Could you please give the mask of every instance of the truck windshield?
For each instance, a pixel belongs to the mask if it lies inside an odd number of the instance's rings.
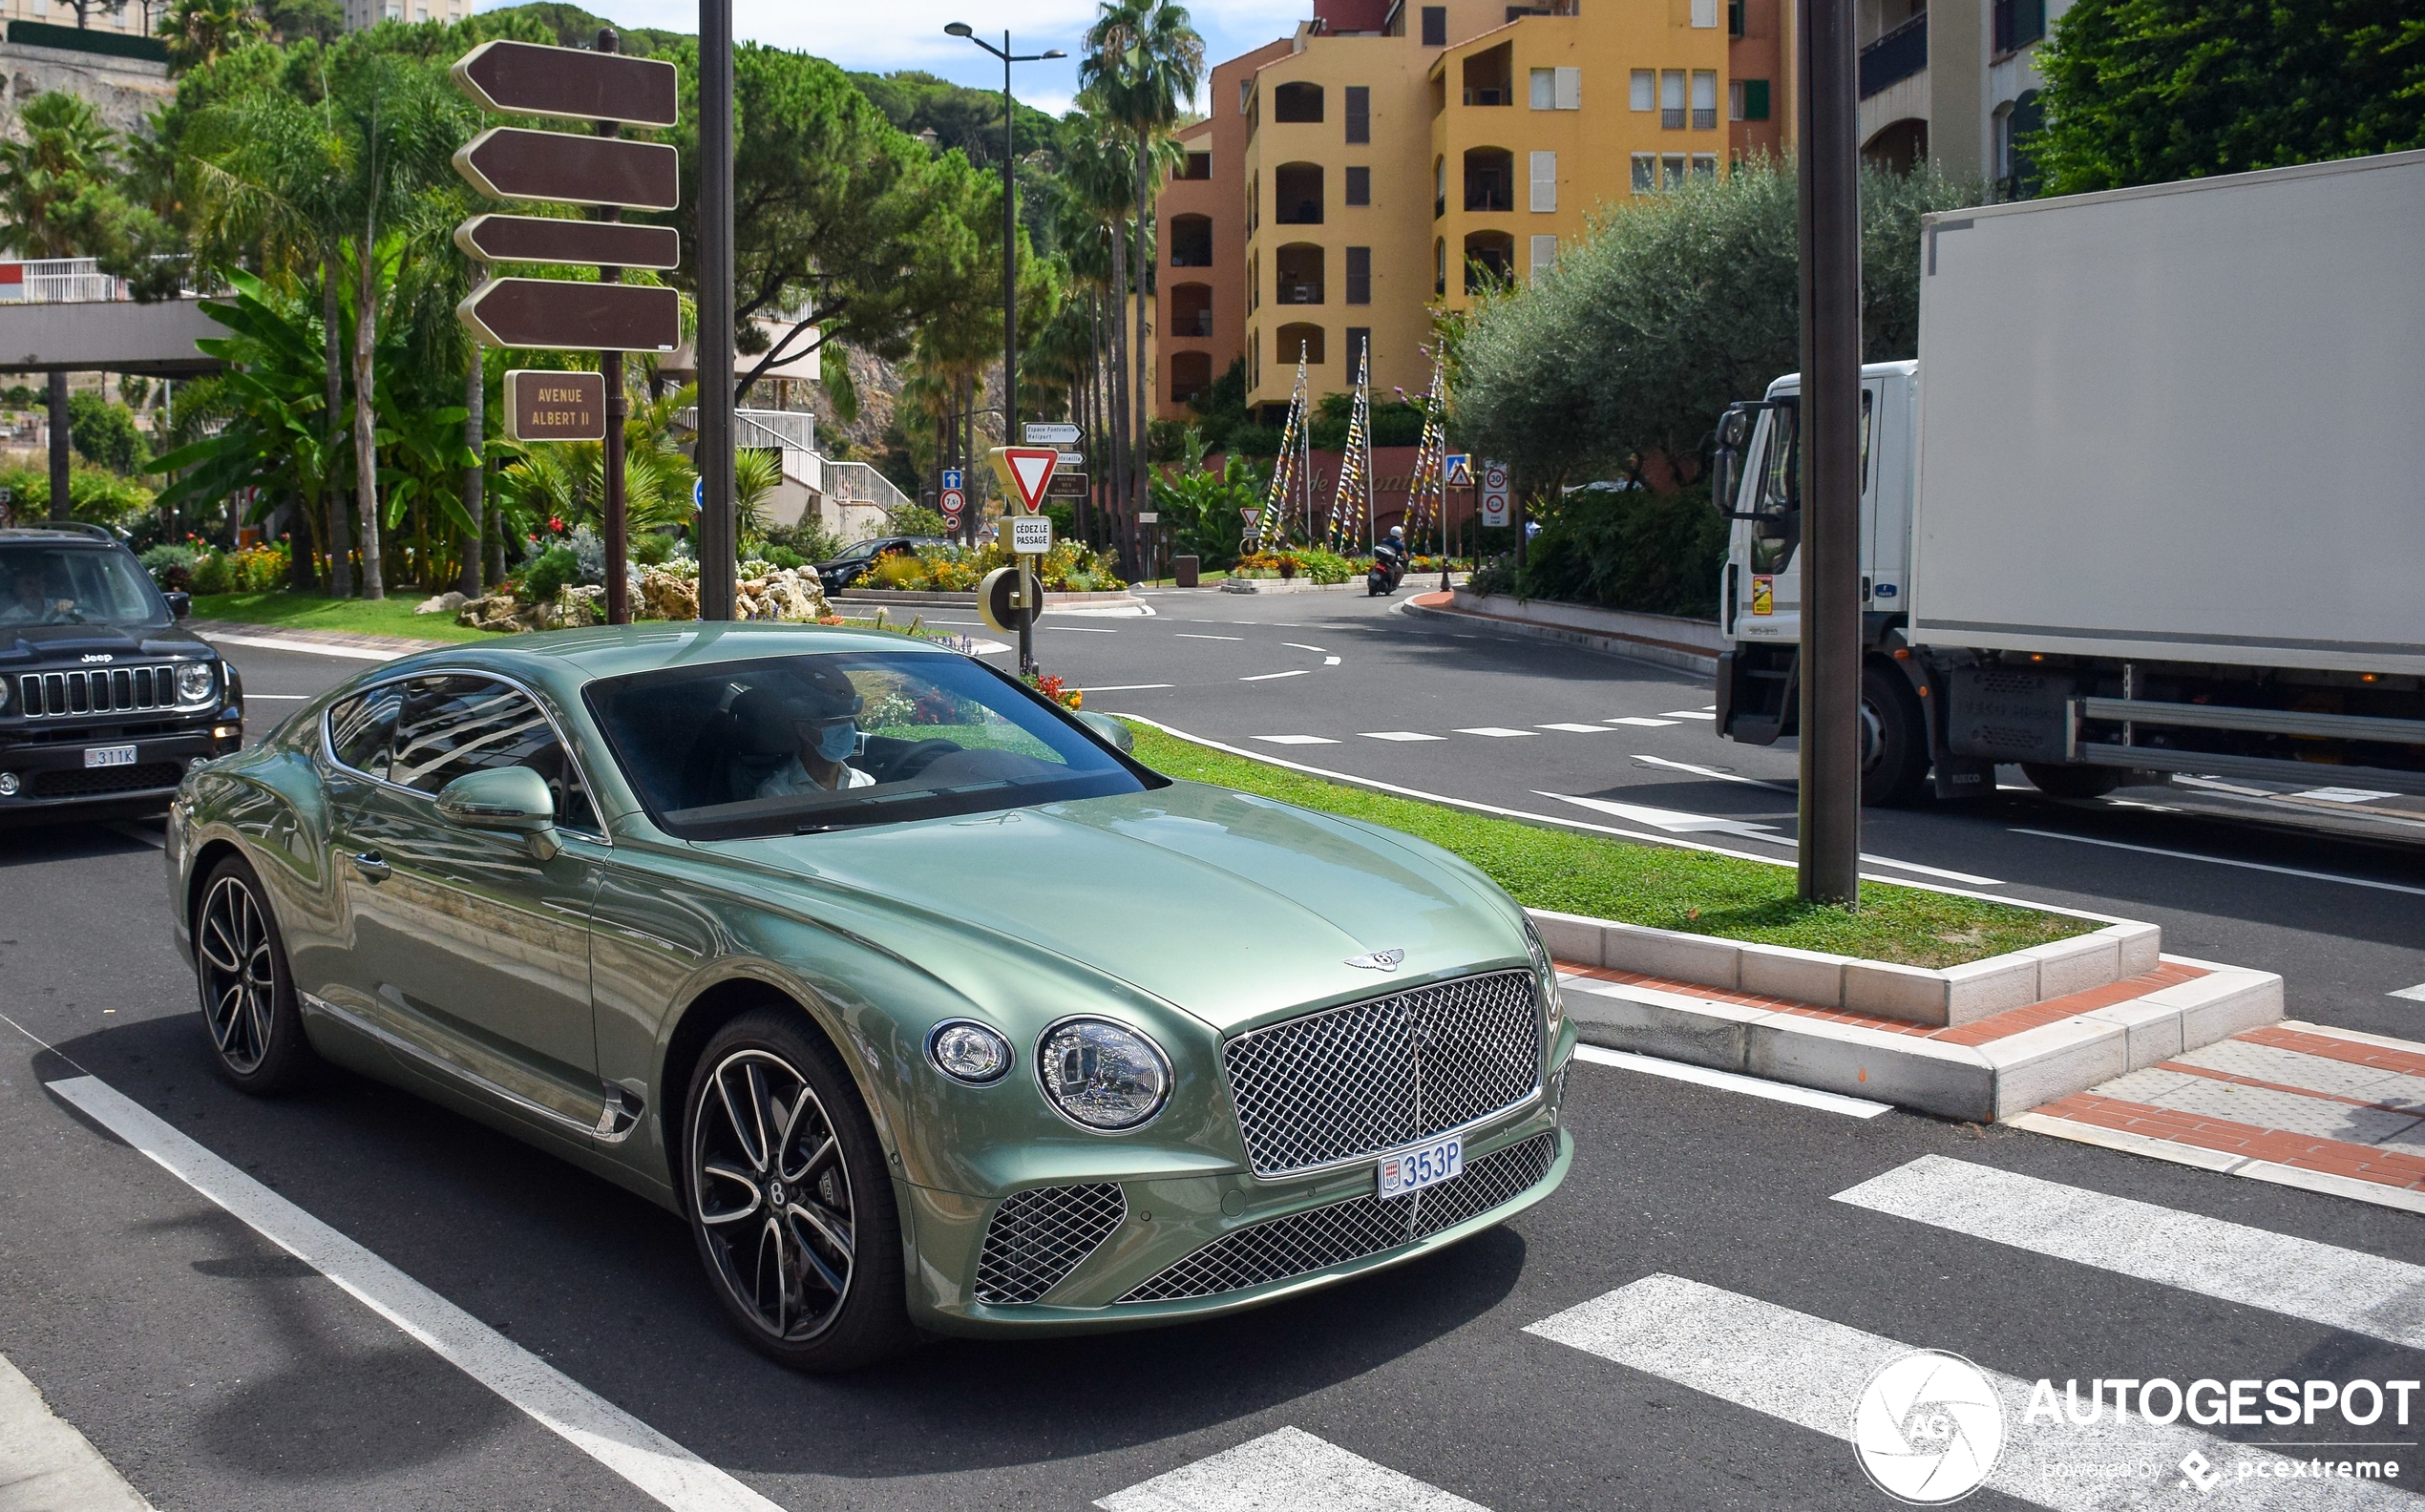
[[[170,620],[167,605],[131,556],[114,547],[12,543],[0,545],[0,626],[91,624],[128,627],[161,625]]]

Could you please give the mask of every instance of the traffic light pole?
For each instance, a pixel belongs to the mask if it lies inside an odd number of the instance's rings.
[[[1800,46],[1799,135],[1801,352],[1802,572],[1798,892],[1804,902],[1856,906],[1859,890],[1862,637],[1859,597],[1861,330],[1855,14],[1852,0],[1797,0]]]

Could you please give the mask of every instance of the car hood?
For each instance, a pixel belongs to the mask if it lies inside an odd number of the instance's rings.
[[[74,655],[102,653],[116,656],[189,656],[208,649],[208,643],[178,623],[124,628],[102,624],[60,623],[0,625],[0,650],[14,657],[49,660]]]
[[[1228,1032],[1302,1006],[1337,1001],[1526,956],[1516,907],[1465,863],[1421,842],[1265,800],[1182,782],[1150,792],[834,834],[706,844],[754,864],[774,866],[825,888],[846,888],[878,912],[888,904],[1008,938],[1119,979]],[[1348,965],[1350,958],[1396,949],[1405,956],[1393,972]],[[920,957],[919,966],[950,981],[951,964]]]

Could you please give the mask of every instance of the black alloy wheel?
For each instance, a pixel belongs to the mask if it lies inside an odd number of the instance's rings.
[[[703,1258],[726,1309],[755,1348],[789,1365],[815,1373],[854,1368],[904,1349],[914,1338],[904,1310],[900,1228],[893,1187],[874,1128],[830,1043],[796,1009],[765,1008],[747,1013],[716,1035],[703,1055],[686,1102],[685,1171],[688,1214]]]
[[[199,998],[218,1073],[246,1093],[266,1094],[286,1090],[306,1076],[314,1058],[304,1033],[281,936],[258,876],[244,860],[230,856],[208,876],[195,918],[193,938]]]

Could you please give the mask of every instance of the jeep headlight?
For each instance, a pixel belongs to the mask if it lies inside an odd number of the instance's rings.
[[[1037,1060],[1039,1080],[1047,1102],[1068,1120],[1093,1131],[1115,1132],[1137,1128],[1155,1117],[1167,1102],[1172,1080],[1170,1064],[1160,1048],[1141,1034],[1104,1018],[1067,1018],[1049,1027],[1039,1041]]]
[[[180,703],[200,703],[208,699],[214,690],[215,679],[212,664],[207,662],[191,662],[179,666],[177,675],[177,685]]]

